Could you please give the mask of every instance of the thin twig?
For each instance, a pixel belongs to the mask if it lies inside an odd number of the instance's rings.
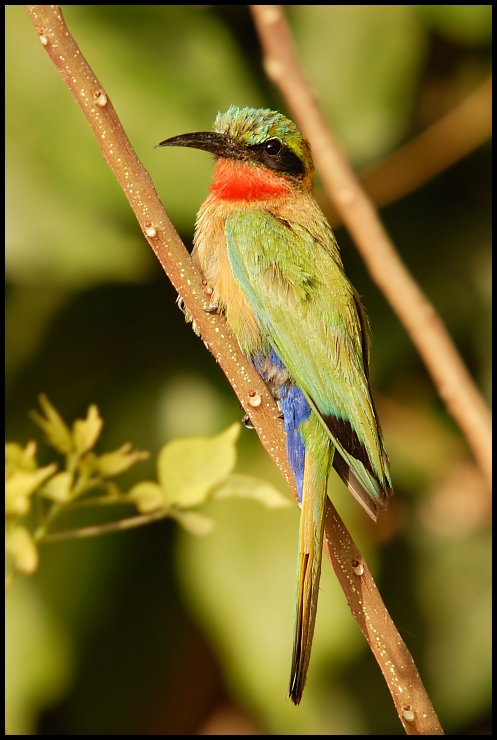
[[[162,510],[147,514],[130,517],[106,524],[90,526],[83,528],[58,532],[46,535],[43,542],[58,542],[66,540],[92,537],[113,532],[123,531],[145,525],[165,518],[169,515]]]
[[[134,153],[107,95],[86,62],[64,23],[59,6],[26,6],[43,44],[87,118],[96,136],[105,158],[122,187],[146,238],[201,331],[202,338],[221,366],[257,431],[262,443],[285,477],[293,493],[297,497],[295,481],[287,462],[283,426],[278,416],[278,410],[265,385],[241,352],[236,341],[230,334],[223,318],[205,313],[206,301],[203,293],[202,278],[195,269],[189,255],[161,205],[149,176]],[[325,552],[334,568],[339,563],[341,585],[357,622],[367,619],[369,632],[384,640],[394,639],[383,629],[390,619],[366,567],[367,588],[357,588],[357,563],[365,563],[332,504],[328,502],[325,530]],[[423,690],[412,670],[405,671],[405,661],[390,667],[399,677],[398,690],[413,713],[414,721],[402,720],[407,731],[420,733],[419,725],[425,712],[429,715],[430,723],[424,722],[423,726],[433,733],[442,732],[429,709],[429,702],[416,703]],[[250,405],[253,390],[261,397],[262,402],[256,409]],[[395,631],[395,639],[402,642]]]
[[[403,323],[431,375],[439,394],[465,436],[487,480],[491,485],[491,416],[487,407],[436,310],[410,275],[395,249],[378,216],[371,201],[361,187],[337,140],[332,133],[315,96],[302,70],[282,7],[278,5],[251,5],[251,9],[264,53],[264,65],[268,75],[281,91],[295,120],[312,145],[314,160],[328,194],[361,253],[372,276]]]

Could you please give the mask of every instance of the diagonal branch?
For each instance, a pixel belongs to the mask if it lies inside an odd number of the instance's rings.
[[[294,488],[293,476],[287,466],[283,427],[278,410],[263,381],[242,353],[228,329],[224,317],[210,314],[204,311],[210,301],[205,294],[201,276],[163,207],[149,175],[137,157],[122,127],[111,101],[78,48],[65,23],[59,6],[26,6],[42,44],[62,76],[87,119],[96,137],[104,158],[121,186],[134,212],[144,235],[166,273],[194,319],[204,342],[221,366],[268,451],[278,464],[290,487]],[[263,400],[257,407],[251,392]]]
[[[204,342],[221,366],[258,433],[262,443],[284,476],[297,499],[296,484],[287,462],[283,426],[274,402],[262,380],[241,352],[236,341],[229,332],[223,317],[205,313],[208,302],[203,291],[202,279],[163,208],[148,174],[137,158],[123,130],[110,100],[81,53],[65,24],[59,6],[26,6],[41,42],[80,106],[96,136],[104,157],[122,188],[136,216],[144,235],[198,326]],[[410,656],[382,602],[367,566],[332,504],[328,501],[325,528],[325,553],[335,569],[353,614],[364,631],[384,674],[396,677],[389,683],[403,726],[409,734],[441,734],[442,731]]]
[[[318,102],[301,67],[281,5],[251,5],[251,9],[264,53],[264,63],[267,74],[281,91],[298,126],[311,142],[314,160],[328,194],[355,242],[373,278],[404,325],[431,375],[439,394],[465,436],[487,480],[491,486],[491,416],[487,407],[436,310],[407,270],[382,224],[371,201],[365,193],[326,121]]]

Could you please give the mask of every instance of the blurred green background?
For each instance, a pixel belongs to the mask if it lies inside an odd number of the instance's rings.
[[[329,567],[324,564],[314,648],[306,691],[299,709],[285,699],[290,661],[298,519],[297,508],[269,511],[253,502],[225,501],[205,506],[217,523],[214,533],[203,539],[186,534],[170,521],[87,541],[43,546],[38,573],[17,579],[7,598],[7,728],[11,734],[395,734],[402,731],[386,686]],[[6,6],[6,160],[7,164],[6,295],[6,439],[24,444],[39,435],[27,414],[44,391],[69,423],[96,402],[106,423],[99,448],[106,451],[128,441],[153,455],[121,481],[124,490],[136,480],[154,477],[154,457],[165,442],[178,436],[218,433],[243,414],[224,376],[175,305],[175,293],[148,246],[82,114],[41,45],[23,6]],[[368,275],[344,229],[336,230],[347,273],[363,298],[373,328],[372,381],[389,452],[396,497],[375,527],[333,475],[329,492],[373,570],[384,601],[414,657],[445,731],[452,734],[490,734],[490,495],[465,442],[437,396],[427,372],[398,321]],[[209,129],[217,113],[232,105],[287,109],[265,77],[256,33],[247,6],[222,6],[61,6],[68,26],[113,103],[134,148],[151,175],[164,204],[186,244],[190,247],[196,211],[206,195],[213,163],[208,155],[190,150],[155,150],[156,143],[178,133]],[[482,83],[490,72],[491,6],[295,6],[287,9],[303,64],[329,118],[357,169],[376,162],[434,122]],[[490,403],[491,354],[490,333],[490,144],[485,144],[417,191],[383,209],[381,215],[403,259],[441,314],[478,385]],[[242,431],[237,470],[267,478],[285,492],[285,484],[252,431]]]

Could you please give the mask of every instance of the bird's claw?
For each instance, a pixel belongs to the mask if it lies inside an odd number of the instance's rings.
[[[205,308],[204,309],[205,312],[210,314],[214,314],[218,312],[218,303],[214,303],[212,304],[211,304]]]
[[[249,429],[253,430],[254,428],[255,427],[251,424],[251,420],[249,415],[247,414],[245,414],[242,419],[242,422],[247,429]]]

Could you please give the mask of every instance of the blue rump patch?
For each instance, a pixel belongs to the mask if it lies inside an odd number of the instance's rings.
[[[253,364],[263,379],[269,386],[272,393],[279,402],[284,416],[284,427],[286,434],[286,444],[288,461],[296,479],[300,501],[302,502],[302,495],[305,459],[305,447],[299,427],[304,422],[309,418],[311,409],[305,397],[299,387],[292,382],[284,365],[274,350],[271,350],[269,356],[260,354],[253,358]]]

